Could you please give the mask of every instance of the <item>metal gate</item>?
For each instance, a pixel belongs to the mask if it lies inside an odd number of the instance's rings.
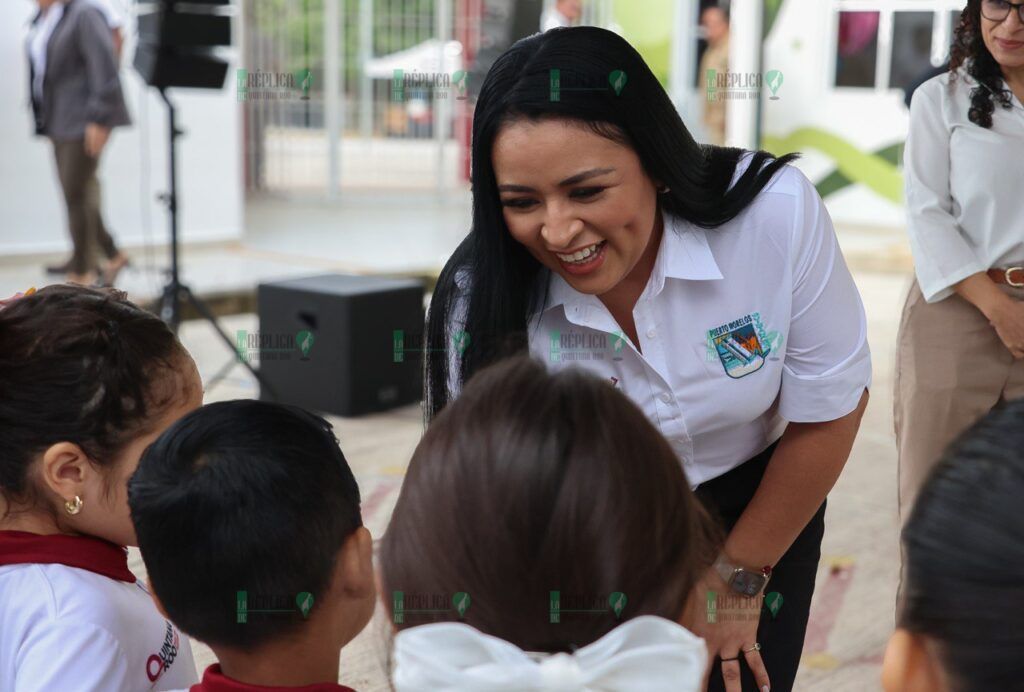
[[[235,81],[243,114],[246,190],[251,194],[336,196],[344,191],[365,189],[418,190],[443,193],[464,187],[469,174],[468,151],[473,98],[467,98],[467,74],[475,59],[521,35],[538,30],[540,12],[555,0],[246,0],[241,3],[241,62]],[[584,4],[583,24],[610,25],[612,0],[592,0]]]

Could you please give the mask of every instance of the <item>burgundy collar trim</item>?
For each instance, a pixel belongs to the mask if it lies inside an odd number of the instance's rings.
[[[210,666],[205,670],[202,681],[190,688],[190,692],[356,692],[350,688],[336,683],[320,683],[297,687],[286,687],[254,685],[241,682],[225,676],[221,671],[220,664],[215,664]]]
[[[96,537],[64,534],[43,535],[19,531],[0,531],[0,566],[18,564],[61,564],[90,571],[112,579],[132,583],[137,580],[128,568],[127,549]]]

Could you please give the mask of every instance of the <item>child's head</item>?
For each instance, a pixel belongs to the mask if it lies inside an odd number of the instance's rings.
[[[225,651],[247,652],[315,631],[318,636],[340,648],[369,622],[375,603],[371,536],[362,525],[359,488],[327,421],[298,408],[250,400],[213,403],[187,415],[164,433],[146,452],[129,484],[129,504],[152,588],[164,612],[187,634],[210,645],[223,657]],[[254,612],[266,609],[288,611],[271,613]]]
[[[127,301],[124,292],[55,284],[0,307],[0,528],[46,533],[58,532],[87,534],[125,545],[135,545],[126,497],[126,482],[146,446],[173,421],[202,403],[202,386],[194,362],[172,332],[159,318]]]
[[[573,369],[550,375],[536,362],[516,357],[479,372],[433,422],[415,451],[380,552],[382,586],[398,630],[433,621],[459,620],[530,652],[568,651],[599,639],[622,620],[650,614],[681,622],[691,590],[714,557],[715,529],[688,485],[680,462],[666,441],[633,403],[604,381]],[[469,607],[460,615],[451,604],[453,594],[469,594]],[[626,605],[617,614],[610,601],[614,593],[616,605]],[[416,612],[441,607],[446,612]]]
[[[982,692],[1020,688],[1024,672],[1024,629],[1018,619],[1024,611],[1024,517],[1020,512],[1024,495],[1024,398],[993,411],[951,446],[922,489],[902,534],[906,564],[903,607],[884,659],[883,682],[886,692]]]

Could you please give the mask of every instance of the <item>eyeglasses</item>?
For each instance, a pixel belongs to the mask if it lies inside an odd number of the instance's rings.
[[[1001,23],[1006,20],[1009,15],[1011,9],[1016,9],[1021,23],[1024,24],[1024,3],[1013,3],[1006,0],[983,0],[981,7],[981,14],[988,20]]]

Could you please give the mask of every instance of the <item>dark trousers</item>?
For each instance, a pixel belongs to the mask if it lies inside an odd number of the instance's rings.
[[[801,656],[820,555],[820,547],[824,531],[826,500],[777,564],[765,589],[766,593],[778,592],[782,597],[782,604],[773,619],[768,607],[762,607],[757,636],[762,648],[760,652],[770,679],[772,692],[788,692],[792,689]],[[777,442],[762,453],[729,472],[702,484],[694,492],[727,533],[731,530],[755,493],[771,456],[776,447]],[[712,666],[708,688],[709,692],[724,692],[720,659],[716,658]],[[741,652],[739,660],[742,676],[742,691],[757,690],[756,682]]]
[[[96,254],[100,250],[109,260],[119,254],[113,239],[103,223],[100,207],[100,186],[96,175],[98,160],[85,153],[84,139],[71,140],[52,140],[58,175],[66,205],[69,230],[73,246],[73,252],[70,264],[71,271],[81,274],[98,269]]]

